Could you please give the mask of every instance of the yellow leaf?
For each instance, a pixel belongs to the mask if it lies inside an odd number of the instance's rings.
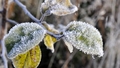
[[[57,2],[65,5],[68,6],[72,5],[71,1],[69,0],[56,0]]]
[[[36,46],[27,52],[23,54],[21,54],[12,59],[13,64],[15,68],[37,68],[37,67],[39,64],[41,60],[41,51],[39,47],[39,45]]]
[[[54,51],[54,45],[53,47],[54,43],[58,40],[57,39],[47,34],[46,35],[44,39],[44,43],[48,49],[50,49],[53,53]]]

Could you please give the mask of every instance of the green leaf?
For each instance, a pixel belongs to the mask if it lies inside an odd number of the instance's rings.
[[[12,59],[13,64],[15,68],[37,68],[37,67],[39,64],[41,60],[41,54],[42,56],[41,51],[39,45],[36,46],[27,52],[23,54],[19,54],[19,55]]]
[[[101,35],[97,29],[91,25],[89,24],[78,21],[79,22],[76,21],[74,21],[69,24],[68,25],[64,33],[63,33],[65,37],[66,40],[73,45],[73,46],[81,51],[83,51],[85,53],[95,55],[103,56],[103,44]]]
[[[57,39],[47,34],[46,34],[44,39],[44,43],[48,49],[50,49],[52,52],[53,54],[54,50],[54,44],[57,40]]]
[[[46,32],[39,24],[33,23],[22,23],[20,24],[19,24],[10,29],[9,33],[4,37],[4,42],[7,49],[7,53],[9,53],[7,55],[9,59],[11,59],[15,57],[19,54],[24,53],[29,50],[33,48],[34,47],[36,46],[34,45],[38,45],[43,39]]]

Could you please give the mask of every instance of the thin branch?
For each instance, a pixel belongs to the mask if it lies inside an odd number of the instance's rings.
[[[45,16],[43,13],[40,19],[40,23],[41,22],[44,20]]]
[[[19,23],[15,21],[10,19],[6,19],[6,21],[10,23],[15,25],[19,24]]]
[[[62,67],[60,68],[66,68],[68,64],[70,61],[71,59],[72,61],[72,59],[77,52],[79,50],[77,50],[73,51],[73,52],[69,57],[64,63]]]
[[[36,18],[27,10],[26,6],[22,4],[19,0],[14,0],[14,1],[18,6],[22,8],[22,9],[25,13],[27,15],[34,21],[39,24],[45,29],[46,29],[42,24],[41,22],[46,15],[49,15],[48,11],[45,12],[45,14],[43,14],[42,18],[40,20]],[[51,35],[52,36],[56,37],[58,39],[64,36],[56,35],[55,34],[48,31],[47,33]]]
[[[6,48],[4,44],[3,39],[1,42],[2,48],[2,52],[1,56],[4,61],[4,65],[5,67],[3,68],[8,68],[8,61],[6,57]]]
[[[45,17],[46,16],[50,16],[51,14],[50,9],[46,10],[45,13],[42,13],[42,9],[41,7],[41,11],[42,17],[41,15],[40,21],[43,21]]]
[[[60,45],[60,42],[56,44],[58,46],[55,47],[55,51],[52,56],[49,63],[48,68],[51,68],[55,58]]]
[[[25,13],[27,15],[34,21],[37,23],[40,23],[40,20],[39,20],[32,15],[27,9],[25,5],[24,5],[18,0],[14,0],[14,1],[18,6],[22,8],[22,9]]]
[[[55,34],[51,32],[47,31],[47,35],[48,34],[54,37],[58,40],[62,38],[63,37],[64,37],[63,33],[62,35],[58,34]]]

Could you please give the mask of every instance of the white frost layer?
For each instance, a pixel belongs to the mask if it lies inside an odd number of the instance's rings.
[[[41,5],[42,10],[43,9],[47,9],[51,11],[49,12],[55,15],[62,16],[66,15],[71,14],[77,11],[79,9],[74,5],[72,4],[70,0],[45,0]]]
[[[103,44],[101,35],[97,29],[91,25],[83,22],[77,21],[79,22],[75,21],[72,21],[74,22],[70,22],[70,23],[67,27],[66,31],[64,32],[65,38],[68,42],[72,44],[73,46],[81,51],[83,51],[85,53],[95,55],[103,56]]]
[[[35,23],[22,23],[20,24],[19,24],[13,27],[5,37],[5,39],[4,37],[5,43],[8,47],[12,45],[10,45],[11,42],[15,42],[13,47],[7,55],[9,59],[10,58],[11,59],[15,57],[19,54],[24,53],[29,50],[33,48],[35,46],[39,44],[42,40],[43,39],[46,32],[41,26]]]
[[[58,4],[55,5],[51,7],[51,13],[55,15],[62,16],[69,14],[71,14],[77,11],[79,9],[74,5],[72,5],[68,7],[69,6],[65,6],[58,3]]]

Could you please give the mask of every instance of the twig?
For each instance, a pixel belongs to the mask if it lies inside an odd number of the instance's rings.
[[[44,20],[45,16],[43,13],[40,19],[41,22]]]
[[[19,24],[19,23],[15,21],[10,19],[6,19],[6,21],[10,23],[15,25]]]
[[[66,68],[66,67],[70,61],[74,56],[77,52],[79,50],[77,50],[73,51],[73,52],[69,57],[64,63],[62,67],[60,68]]]
[[[50,60],[50,62],[48,66],[48,68],[51,68],[54,60],[57,53],[57,51],[60,45],[60,42],[56,44],[58,45],[55,47],[55,51],[56,50]]]
[[[4,62],[4,66],[6,67],[3,68],[8,68],[8,61],[6,57],[6,50],[3,39],[1,42],[2,48],[2,52],[1,56]]]
[[[22,9],[25,13],[27,15],[34,21],[37,23],[40,23],[40,20],[39,20],[32,15],[27,9],[25,5],[24,5],[18,0],[14,0],[14,1],[18,6],[22,8]]]
[[[25,13],[27,15],[34,21],[39,24],[44,28],[45,28],[41,23],[41,22],[45,16],[45,15],[49,13],[46,11],[44,15],[43,13],[43,15],[40,20],[39,20],[32,15],[26,8],[26,6],[22,4],[19,0],[14,0],[14,1],[18,6],[22,8],[22,9]],[[52,36],[56,37],[58,39],[62,37],[63,36],[57,35],[55,35],[55,34],[48,31],[47,33],[51,35]]]
[[[46,10],[45,13],[42,13],[42,9],[41,8],[42,17],[41,15],[40,21],[42,22],[44,20],[45,16],[47,16],[51,15],[50,10],[51,9]]]
[[[51,32],[47,31],[47,35],[48,34],[54,37],[58,40],[62,38],[63,36],[64,38],[64,35],[56,34],[55,34]]]

